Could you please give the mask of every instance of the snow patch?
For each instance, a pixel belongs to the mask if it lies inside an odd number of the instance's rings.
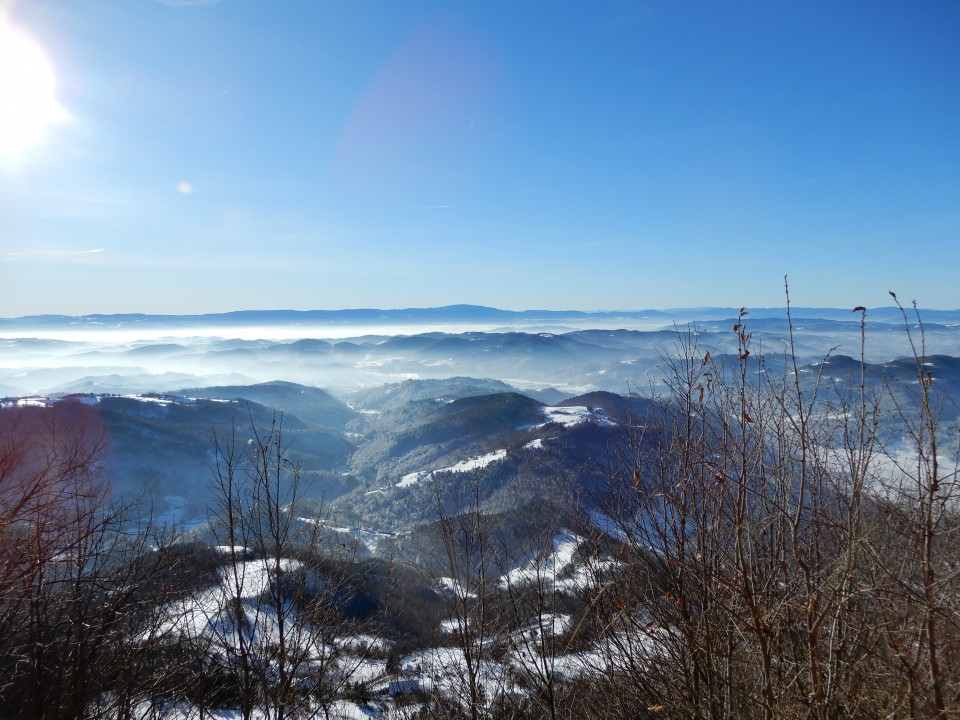
[[[433,588],[436,593],[443,597],[455,596],[461,598],[477,598],[476,594],[468,592],[464,585],[457,580],[451,577],[442,576],[434,579],[433,584]]]
[[[593,422],[602,427],[608,427],[616,424],[609,418],[604,410],[600,408],[592,409],[585,406],[546,406],[540,409],[546,422],[536,426],[530,429],[540,428],[548,424],[558,424],[568,428],[587,422]]]
[[[553,538],[552,552],[540,559],[534,559],[510,571],[500,579],[500,586],[505,588],[543,579],[551,582],[558,583],[558,578],[573,562],[573,556],[577,549],[585,539],[565,529]]]
[[[460,632],[462,621],[457,619],[447,619],[440,622],[440,631],[446,634],[455,634]]]
[[[126,394],[118,396],[123,398],[145,403],[154,404],[166,407],[171,405],[184,404],[184,403],[174,398],[167,396],[144,395],[138,394]]]
[[[46,399],[38,397],[24,397],[16,400],[15,405],[17,407],[48,407],[49,403]]]
[[[507,456],[507,449],[500,449],[493,452],[461,461],[452,466],[432,471],[418,471],[404,475],[394,487],[407,488],[415,485],[438,472],[453,472],[458,473],[475,471],[495,462],[502,460]]]

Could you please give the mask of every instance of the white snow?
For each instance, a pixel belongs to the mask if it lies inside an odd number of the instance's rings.
[[[466,663],[461,648],[439,647],[413,653],[404,659],[404,666],[417,674],[420,687],[439,691],[456,702],[466,703],[467,698],[464,694],[466,687],[463,679],[466,674]],[[488,703],[497,697],[497,691],[509,683],[507,666],[499,663],[488,661],[481,661],[479,679],[484,691],[483,695]]]
[[[232,546],[228,545],[217,545],[215,548],[218,553],[226,555],[246,555],[251,551],[246,546],[240,545],[236,545]]]
[[[627,542],[628,538],[626,533],[614,519],[607,515],[598,511],[590,511],[590,515],[593,525],[608,536],[620,542]]]
[[[156,404],[165,407],[174,404],[182,404],[175,400],[174,398],[136,394],[125,394],[119,396],[125,399],[135,400],[139,402]]]
[[[417,471],[403,476],[395,486],[399,488],[406,488],[414,485],[438,472],[453,472],[458,473],[475,471],[497,461],[503,460],[507,455],[507,449],[500,449],[493,452],[461,461],[452,466],[432,471]]]
[[[573,556],[577,549],[585,539],[565,529],[555,536],[552,543],[552,552],[540,559],[534,559],[510,571],[502,577],[499,584],[503,588],[540,580],[560,585],[559,577],[573,562]]]
[[[457,619],[447,619],[440,622],[440,631],[446,634],[454,634],[460,632],[460,628],[462,624],[462,621]]]
[[[568,614],[545,613],[527,625],[511,634],[511,638],[514,645],[526,645],[536,638],[542,632],[556,636],[561,635],[571,627],[572,617]]]
[[[170,606],[168,619],[162,627],[162,632],[183,633],[208,637],[213,644],[225,652],[239,644],[237,631],[226,610],[238,600],[242,602],[248,627],[254,642],[271,644],[278,634],[277,619],[268,608],[257,605],[256,601],[268,588],[277,568],[282,572],[294,570],[303,565],[298,561],[284,558],[262,560],[242,561],[220,569],[221,582],[216,586]],[[226,547],[227,552],[235,552],[237,548]]]
[[[371,634],[359,634],[340,637],[332,642],[339,648],[353,648],[377,650],[383,652],[389,649],[394,643],[394,641]]]
[[[31,398],[20,398],[17,402],[17,407],[45,407],[48,405],[47,401],[41,398],[29,397]]]
[[[443,576],[434,579],[433,583],[434,589],[440,596],[456,596],[462,598],[475,598],[477,594],[468,592],[466,588],[457,580],[450,577]]]
[[[615,424],[601,408],[592,409],[585,406],[546,406],[540,409],[546,422],[534,426],[530,429],[536,429],[552,423],[559,424],[565,427],[571,427],[588,422],[594,422],[601,426],[611,426]]]
[[[429,471],[418,471],[403,476],[400,482],[396,484],[396,487],[405,488],[418,484],[423,479],[429,477],[432,473]]]
[[[34,396],[29,397],[23,397],[4,401],[0,406],[5,408],[16,407],[49,407],[49,402],[44,398]]]
[[[389,538],[396,538],[408,533],[383,531],[359,527],[336,526],[315,518],[298,517],[298,521],[317,525],[332,532],[349,535],[359,542],[370,555],[377,555],[379,543],[383,540]],[[379,490],[371,492],[384,492],[384,490]]]
[[[560,424],[566,427],[571,427],[589,421],[591,414],[588,408],[584,406],[558,407],[554,407],[549,406],[541,409],[547,423],[555,423]]]

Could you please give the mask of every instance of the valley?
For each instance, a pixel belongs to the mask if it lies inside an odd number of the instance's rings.
[[[767,678],[729,642],[731,638],[807,672],[833,672],[837,658],[797,654],[804,612],[837,613],[864,632],[885,617],[945,604],[955,579],[944,574],[926,598],[893,595],[888,584],[952,561],[960,390],[960,326],[949,312],[920,327],[877,320],[862,336],[860,323],[833,311],[784,321],[739,314],[649,330],[563,328],[572,318],[550,318],[558,332],[506,330],[359,336],[348,339],[231,339],[182,335],[145,340],[7,338],[0,383],[19,392],[0,401],[4,443],[1,529],[14,552],[4,569],[0,635],[10,664],[43,632],[56,637],[46,678],[85,674],[85,712],[104,717],[429,717],[431,713],[550,717],[561,709],[587,717],[693,712],[714,699],[675,673],[692,663],[705,677],[722,670],[696,648],[704,644],[742,675],[744,699]],[[925,521],[938,540],[938,555],[911,566],[913,530]],[[128,677],[73,654],[90,646],[104,657],[133,657]],[[9,688],[42,708],[44,695],[11,665]],[[877,671],[865,655],[849,676],[871,703],[884,692],[854,679]],[[891,569],[869,559],[880,545],[900,549],[905,565]],[[849,599],[854,588],[888,609],[868,612]],[[194,323],[166,317],[161,331],[195,332]],[[89,633],[72,640],[70,612],[81,613]],[[830,635],[853,653],[869,635]],[[776,689],[783,702],[802,702],[793,681]],[[926,355],[911,356],[910,332],[919,332]],[[47,622],[21,624],[40,609]],[[44,537],[34,550],[17,538]],[[774,643],[757,616],[780,633]],[[883,642],[901,641],[890,625]]]

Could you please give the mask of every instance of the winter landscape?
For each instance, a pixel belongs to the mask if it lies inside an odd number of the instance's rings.
[[[617,0],[365,0],[0,0],[0,720],[834,720],[960,718],[960,213],[960,9],[955,0],[837,2]]]
[[[900,681],[928,671],[893,667],[898,645],[923,636],[933,602],[952,593],[960,367],[960,312],[892,308],[871,311],[790,309],[670,311],[612,315],[530,313],[514,316],[484,307],[376,312],[380,325],[353,324],[348,311],[305,330],[287,315],[245,318],[216,337],[197,333],[220,318],[45,317],[0,321],[4,342],[3,477],[5,695],[22,716],[184,717],[599,717],[704,711],[712,703],[763,703],[752,687],[775,693],[777,711],[804,706],[816,672],[847,673],[822,703],[894,701],[904,689],[873,684],[882,667]],[[736,673],[740,688],[699,686],[717,673]],[[941,618],[946,658],[952,649],[952,620]],[[503,328],[471,329],[502,315]],[[917,532],[926,526],[932,546],[917,545]],[[767,652],[777,672],[755,664]],[[811,642],[827,648],[810,657]]]

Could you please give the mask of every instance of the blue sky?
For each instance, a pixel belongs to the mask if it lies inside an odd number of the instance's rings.
[[[891,289],[925,307],[957,308],[960,242],[960,6],[955,2],[674,2],[485,0],[481,2],[266,0],[5,0],[0,6],[6,25],[43,48],[56,80],[54,100],[62,114],[46,118],[30,140],[0,154],[0,315],[142,312],[197,313],[240,309],[434,306],[467,302],[513,309],[632,309],[715,305],[782,306],[784,274],[789,274],[793,303],[808,306],[887,305]],[[13,116],[24,103],[0,82],[0,115]]]

